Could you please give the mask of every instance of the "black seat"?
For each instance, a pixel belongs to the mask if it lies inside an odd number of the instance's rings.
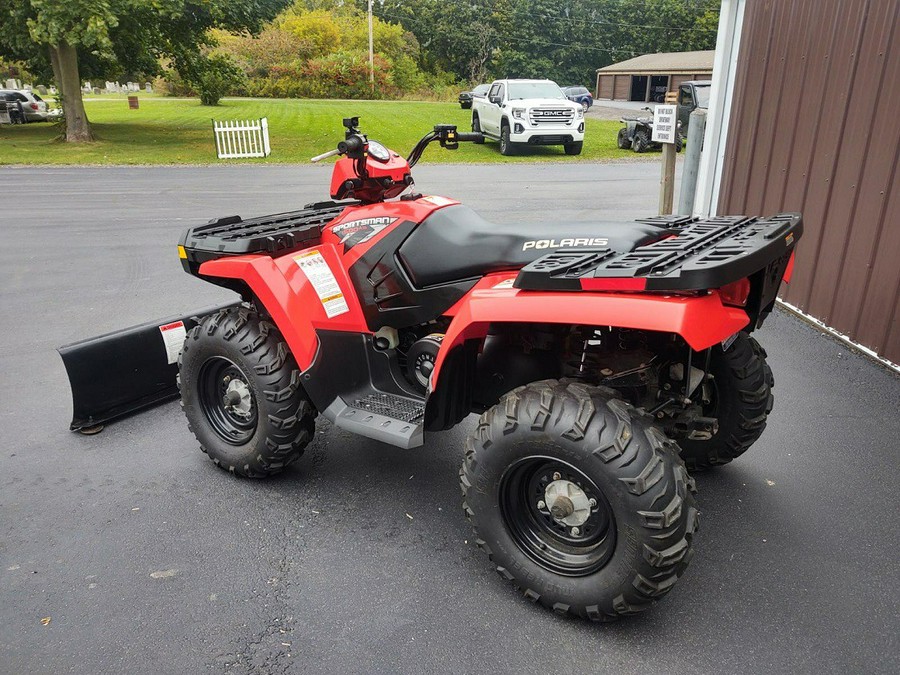
[[[617,251],[626,252],[659,238],[667,232],[659,226],[635,222],[518,223],[496,224],[485,220],[473,210],[463,205],[454,205],[434,212],[414,230],[398,249],[398,257],[415,285],[419,288],[479,277],[492,272],[517,270],[548,253],[569,248],[611,248]]]

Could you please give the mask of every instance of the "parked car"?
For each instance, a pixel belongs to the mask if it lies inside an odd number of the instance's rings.
[[[473,100],[472,115],[472,130],[500,143],[500,153],[506,156],[515,154],[518,149],[531,145],[562,145],[566,155],[579,155],[582,150],[585,127],[584,110],[580,105],[567,99],[558,85],[550,80],[507,79],[494,81],[491,86],[487,97],[477,97]]]
[[[462,109],[468,109],[472,108],[472,104],[473,98],[477,98],[486,96],[490,87],[490,84],[478,84],[473,90],[460,93],[458,99],[460,105]]]
[[[567,99],[580,104],[585,111],[589,109],[593,103],[593,96],[587,88],[582,86],[568,86],[562,88]]]
[[[27,91],[5,90],[0,90],[0,99],[12,104],[15,109],[17,119],[21,122],[39,122],[48,120],[48,109],[47,104],[38,94]],[[22,106],[19,110],[19,102]]]

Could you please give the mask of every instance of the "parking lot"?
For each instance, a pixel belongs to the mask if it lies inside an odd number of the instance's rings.
[[[751,452],[730,466],[697,477],[702,521],[692,564],[671,593],[651,611],[613,625],[593,625],[561,618],[525,601],[493,572],[462,515],[457,475],[472,417],[455,430],[427,437],[426,447],[406,452],[320,424],[315,441],[299,462],[278,478],[255,482],[231,477],[202,456],[175,402],[110,425],[96,437],[68,432],[71,406],[68,384],[56,347],[82,338],[228,300],[230,293],[184,274],[174,249],[182,229],[215,216],[273,213],[327,198],[328,167],[227,166],[169,168],[0,168],[4,213],[0,281],[4,326],[0,336],[0,414],[6,430],[0,461],[0,673],[437,673],[589,673],[894,673],[900,671],[900,604],[896,594],[900,524],[894,479],[900,467],[900,378],[779,310],[758,334],[776,376],[775,407],[767,431]],[[655,212],[659,170],[657,162],[416,167],[419,190],[459,198],[497,221],[632,218]]]

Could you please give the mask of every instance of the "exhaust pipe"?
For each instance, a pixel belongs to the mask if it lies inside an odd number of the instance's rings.
[[[162,403],[178,396],[177,379],[177,360],[186,334],[208,315],[238,305],[239,301],[183,315],[143,324],[63,346],[58,349],[69,379],[73,402],[73,417],[69,429],[85,433],[97,433],[110,421]]]

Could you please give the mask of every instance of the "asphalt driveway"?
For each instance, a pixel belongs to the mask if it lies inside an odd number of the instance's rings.
[[[69,388],[55,347],[84,337],[230,299],[229,293],[183,274],[174,248],[182,228],[218,215],[273,213],[326,197],[328,170],[322,167],[229,166],[200,168],[0,168],[0,307],[0,414],[7,438],[0,450],[0,673],[375,673],[589,673],[896,673],[900,668],[898,581],[900,530],[895,481],[900,467],[900,379],[785,314],[775,313],[759,335],[776,376],[776,404],[768,429],[755,448],[733,465],[698,477],[702,523],[691,568],[653,611],[603,627],[563,619],[526,602],[492,572],[461,513],[457,474],[471,420],[407,452],[321,425],[314,443],[285,475],[265,481],[237,480],[203,457],[174,402],[111,425],[96,437],[71,433]],[[423,166],[416,169],[420,190],[460,198],[490,218],[509,221],[637,217],[654,211],[659,165],[630,162],[604,165]]]

